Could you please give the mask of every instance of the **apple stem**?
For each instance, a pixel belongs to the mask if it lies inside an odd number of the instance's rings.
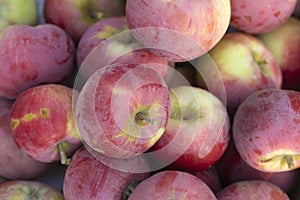
[[[69,165],[70,161],[69,157],[68,159],[66,154],[66,152],[65,154],[64,148],[62,143],[59,143],[57,146],[59,151],[60,157],[60,161],[62,165]]]

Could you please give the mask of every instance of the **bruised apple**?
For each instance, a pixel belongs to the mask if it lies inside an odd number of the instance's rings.
[[[241,157],[251,166],[261,171],[270,172],[280,172],[289,171],[300,167],[300,145],[299,147],[300,135],[299,133],[300,129],[300,92],[291,90],[277,89],[265,89],[254,93],[247,97],[238,109],[233,121],[233,135],[234,143]]]
[[[49,169],[49,164],[39,162],[33,159],[24,153],[16,144],[12,136],[9,123],[9,117],[11,109],[13,102],[4,99],[0,99],[0,139],[1,143],[0,148],[0,176],[4,177],[7,179],[30,179],[39,177]]]
[[[13,105],[10,116],[10,126],[12,131],[12,135],[17,145],[27,154],[33,158],[41,162],[52,162],[60,160],[62,164],[68,164],[68,158],[81,144],[80,135],[75,124],[72,105],[73,99],[78,95],[77,91],[65,86],[57,84],[45,84],[28,89],[18,96]]]
[[[116,199],[120,200],[127,196],[131,193],[132,188],[136,185],[141,181],[150,175],[147,173],[135,173],[120,171],[112,168],[106,165],[99,159],[95,158],[86,148],[82,147],[76,151],[69,166],[68,166],[64,177],[63,188],[65,200],[71,200],[86,199],[90,200],[109,199]]]
[[[75,111],[77,124],[82,137],[83,143],[90,147],[97,152],[110,157],[119,158],[127,158],[134,157],[143,153],[153,146],[162,135],[166,126],[169,114],[169,92],[165,82],[157,72],[150,68],[135,64],[116,63],[107,66],[96,71],[88,80],[80,92]]]
[[[230,1],[226,0],[205,0],[201,1],[193,0],[188,1],[184,0],[170,1],[163,1],[151,0],[143,1],[127,0],[126,7],[126,16],[130,28],[133,32],[134,37],[144,46],[154,48],[153,52],[173,62],[184,61],[191,60],[203,54],[209,50],[219,41],[226,31],[229,25],[230,17]]]
[[[1,33],[0,40],[0,97],[14,99],[22,92],[31,87],[46,83],[55,83],[59,82],[64,78],[70,75],[74,69],[75,48],[72,40],[62,29],[54,25],[46,24],[41,24],[41,25],[34,27],[26,25],[13,25],[8,27]]]
[[[206,200],[217,200],[214,194],[211,190],[205,183],[195,176],[185,172],[168,170],[166,171],[159,172],[147,178],[137,185],[137,186],[133,191],[127,200],[138,200],[142,199],[146,200],[161,199],[178,199],[197,200],[201,199]]]

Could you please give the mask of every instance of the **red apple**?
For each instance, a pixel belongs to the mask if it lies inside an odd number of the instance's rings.
[[[80,68],[79,73],[85,81],[91,75],[99,69],[113,63],[123,63],[140,64],[154,69],[166,80],[172,68],[170,66],[167,60],[154,54],[145,47],[141,47],[133,37],[128,29],[127,22],[125,16],[120,16],[118,17],[110,17],[99,21],[90,26],[80,40],[77,49],[77,67]]]
[[[74,69],[74,60],[75,48],[71,39],[63,30],[56,26],[47,24],[43,24],[35,27],[24,25],[13,25],[6,28],[2,33],[0,39],[0,96],[7,98],[15,99],[20,93],[29,88],[44,83],[55,83],[60,81],[65,77],[70,76]]]
[[[10,113],[13,102],[4,99],[0,99],[0,138],[1,142],[0,149],[0,176],[4,177],[7,179],[29,179],[36,178],[40,176],[44,173],[50,168],[49,164],[42,163],[35,160],[30,157],[23,152],[16,144],[14,140],[10,129],[9,118]]]
[[[188,173],[179,171],[162,171],[151,176],[151,177],[147,178],[137,185],[137,186],[133,191],[127,200],[137,200],[144,199],[142,200],[165,199],[178,199],[197,200],[201,199],[206,200],[217,200],[214,194],[206,184],[198,178]]]
[[[206,88],[224,102],[231,116],[245,98],[252,93],[258,90],[269,88],[280,88],[282,83],[282,76],[280,68],[273,55],[269,49],[260,40],[253,36],[248,34],[237,32],[230,33],[227,33],[221,40],[212,50],[208,52],[208,55],[203,56],[198,60],[197,69],[198,70],[197,77],[199,86]],[[223,81],[223,85],[222,85],[214,80],[220,75]],[[226,96],[224,100],[224,92],[221,87],[224,87]],[[210,70],[215,67],[219,70]]]
[[[143,1],[127,0],[126,9],[126,15],[130,29],[132,29],[134,35],[142,45],[153,48],[155,53],[160,55],[173,62],[180,61],[185,61],[193,59],[203,54],[213,47],[221,38],[228,28],[230,17],[230,2],[226,0],[210,0],[198,1],[194,0],[190,1],[181,0],[173,1],[161,1],[151,0]]]
[[[206,90],[190,86],[179,86],[170,89],[170,117],[168,121],[166,129],[163,135],[157,142],[152,149],[156,151],[156,155],[159,162],[169,164],[179,169],[188,170],[197,170],[206,169],[215,164],[225,151],[230,139],[229,132],[230,124],[228,115],[225,107],[220,100]]]
[[[131,193],[130,192],[131,188],[144,179],[150,175],[147,173],[133,173],[120,171],[112,168],[106,165],[100,160],[95,158],[89,151],[82,147],[75,153],[70,164],[67,168],[64,178],[63,186],[64,196],[66,200],[71,200],[86,199],[90,200],[109,199],[125,199],[124,197],[128,195],[127,192]]]
[[[272,52],[282,71],[283,80],[282,83],[282,88],[287,89],[292,89],[300,91],[300,57],[299,59],[300,51],[300,20],[294,17],[290,17],[286,22],[274,30],[267,33],[261,34],[257,36],[261,39]]]
[[[141,154],[149,149],[162,135],[166,126],[169,114],[169,92],[164,80],[157,72],[150,68],[135,64],[129,64],[115,63],[107,66],[96,71],[88,80],[81,91],[78,98],[75,111],[77,124],[84,143],[96,151],[110,157],[119,158],[130,158]]]
[[[265,89],[254,93],[247,97],[237,110],[233,123],[233,139],[238,152],[247,163],[258,170],[268,172],[280,172],[289,171],[300,167],[300,148],[299,144],[300,138],[300,125],[300,92],[290,90],[276,89]]]
[[[124,0],[69,0],[45,0],[44,7],[44,14],[46,22],[58,25],[66,31],[72,38],[75,42],[79,42],[80,38],[90,25],[106,17],[124,15],[125,9],[125,4]]]
[[[250,2],[247,0],[231,0],[231,18],[230,25],[240,30],[248,33],[255,34],[264,33],[273,30],[285,22],[292,14],[294,10],[297,0],[288,0],[284,1],[280,0],[268,0],[262,1],[258,0],[254,0]]]
[[[48,185],[41,182],[32,180],[32,181],[15,180],[13,181],[8,181],[4,183],[0,184],[0,199],[3,200],[28,199],[33,200],[64,200],[64,198],[62,192]]]
[[[81,144],[80,137],[73,115],[73,109],[72,104],[77,95],[77,92],[71,88],[57,84],[47,84],[30,88],[19,95],[13,105],[10,116],[10,125],[13,137],[17,144],[23,151],[36,160],[43,162],[53,162],[60,159],[63,164],[67,164],[68,160],[66,156],[70,156]]]
[[[251,200],[255,199],[264,200],[290,200],[290,199],[286,193],[280,188],[266,181],[263,181],[254,180],[250,181],[244,181],[236,182],[226,187],[217,193],[216,196],[218,200]]]
[[[285,172],[281,172],[273,173],[260,171],[252,167],[243,160],[237,151],[233,143],[231,143],[224,154],[218,162],[216,166],[218,170],[219,176],[224,186],[228,186],[228,185],[239,181],[254,180],[262,180],[270,182],[280,187],[286,192],[292,191],[293,187],[297,183],[299,171],[295,170]]]

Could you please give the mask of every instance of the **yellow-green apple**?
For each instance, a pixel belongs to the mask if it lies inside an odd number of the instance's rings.
[[[142,200],[165,199],[187,199],[194,200],[198,199],[213,200],[217,200],[214,194],[208,186],[201,180],[192,174],[180,171],[172,170],[174,171],[168,170],[159,172],[147,178],[137,185],[127,200],[137,200],[144,199]]]
[[[34,200],[64,200],[64,197],[62,192],[57,189],[50,186],[44,183],[38,181],[30,180],[25,181],[23,180],[11,180],[13,181],[8,181],[0,185],[0,199],[3,200],[23,200],[27,199]]]
[[[17,24],[24,24],[33,26],[38,24],[38,9],[37,4],[35,0],[0,0],[0,10],[1,8],[0,17],[0,31],[1,31],[6,27],[10,25]]]
[[[174,62],[191,60],[203,54],[213,47],[221,38],[225,33],[229,25],[230,17],[230,1],[226,0],[207,0],[201,1],[193,0],[187,1],[183,0],[171,1],[170,0],[164,1],[149,0],[143,1],[127,0],[126,7],[126,15],[130,29],[132,29],[135,37],[143,46],[151,47],[155,53],[169,60]]]
[[[71,39],[62,29],[57,26],[48,24],[44,24],[34,27],[26,25],[12,25],[6,28],[2,33],[0,39],[0,96],[7,98],[15,99],[20,93],[29,88],[44,83],[56,83],[60,81],[71,74],[74,70],[75,47]]]
[[[45,21],[48,23],[56,24],[67,32],[76,43],[79,41],[82,35],[87,29],[91,25],[96,22],[104,18],[112,16],[119,16],[124,15],[125,11],[125,0],[45,0],[44,7],[44,11]]]
[[[166,126],[169,114],[169,92],[165,82],[159,74],[153,69],[136,64],[116,63],[107,66],[96,71],[88,80],[80,92],[75,110],[76,121],[84,143],[96,151],[104,155],[116,158],[129,158],[134,157],[143,153],[153,146],[158,139],[162,136]]]
[[[82,36],[78,44],[76,56],[77,60],[77,67],[80,68],[79,73],[83,78],[87,79],[88,77],[99,69],[104,67],[109,64],[116,63],[125,63],[140,64],[152,68],[158,72],[162,77],[166,79],[172,69],[167,60],[154,54],[146,48],[140,46],[133,37],[128,29],[128,25],[125,16],[119,16],[117,17],[109,17],[99,21],[90,26]],[[94,65],[90,63],[98,63]]]
[[[226,106],[230,115],[232,115],[243,100],[252,93],[258,90],[269,88],[280,88],[282,83],[282,74],[279,66],[270,50],[257,38],[249,34],[238,32],[232,32],[226,34],[221,40],[212,50],[208,52],[208,55],[201,56],[198,60],[197,69],[197,78],[199,86],[205,88],[222,100],[226,102]],[[215,82],[216,76],[221,76],[226,96],[223,100],[224,91],[220,90],[220,83]],[[215,67],[219,70],[212,71],[212,67]],[[211,62],[209,58],[211,58],[213,62]]]
[[[249,165],[258,170],[268,172],[280,172],[289,171],[300,168],[300,147],[299,143],[300,139],[300,92],[291,90],[277,89],[265,89],[253,93],[246,98],[239,107],[234,117],[233,124],[233,138],[236,148],[240,155]]]
[[[149,173],[135,173],[117,170],[110,167],[106,165],[100,160],[95,158],[86,148],[82,147],[76,151],[76,152],[73,156],[70,164],[67,168],[64,178],[63,186],[64,196],[66,200],[71,200],[86,199],[90,200],[109,199],[126,199],[127,193],[130,193],[131,187],[133,187],[143,180],[149,176]]]
[[[261,34],[258,35],[258,38],[262,40],[266,45],[270,49],[279,65],[282,71],[282,88],[289,89],[300,90],[300,46],[300,20],[295,17],[290,17],[285,23],[278,27],[274,30],[267,33]]]
[[[286,21],[292,14],[296,5],[297,0],[284,0],[286,1],[278,0],[264,0],[263,2],[258,0],[253,0],[250,2],[247,0],[231,0],[231,16],[230,25],[244,32],[254,34],[265,33],[275,29]]]
[[[74,151],[81,145],[80,135],[76,126],[73,114],[73,102],[78,94],[78,92],[71,88],[58,84],[46,84],[27,89],[17,97],[12,107],[10,117],[10,125],[13,137],[16,143],[26,154],[39,161],[48,163],[60,160],[62,164],[68,164],[69,161],[67,156],[71,156]]]
[[[220,200],[251,200],[255,199],[266,200],[290,200],[289,196],[279,187],[271,183],[266,181],[256,180],[250,180],[246,181],[242,181],[236,182],[224,188],[216,194],[217,199]]]
[[[162,137],[157,141],[152,150],[155,150],[157,158],[161,163],[168,162],[173,166],[181,170],[197,170],[206,169],[215,164],[223,154],[230,140],[229,129],[230,128],[229,117],[225,107],[220,100],[208,91],[196,87],[188,86],[180,86],[170,89],[170,117],[168,121],[166,129]]]
[[[4,99],[0,99],[0,138],[1,142],[0,149],[0,176],[4,177],[7,179],[29,179],[36,178],[40,176],[44,173],[50,168],[49,164],[39,162],[33,159],[23,152],[16,144],[14,140],[10,129],[9,118],[10,113],[13,102]]]

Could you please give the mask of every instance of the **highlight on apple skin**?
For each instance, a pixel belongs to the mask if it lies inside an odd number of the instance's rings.
[[[237,111],[233,121],[233,140],[237,150],[242,158],[251,166],[258,170],[266,172],[282,172],[294,170],[300,167],[300,147],[299,145],[300,137],[299,133],[300,129],[300,92],[291,90],[277,89],[265,89],[253,93],[244,100]]]

